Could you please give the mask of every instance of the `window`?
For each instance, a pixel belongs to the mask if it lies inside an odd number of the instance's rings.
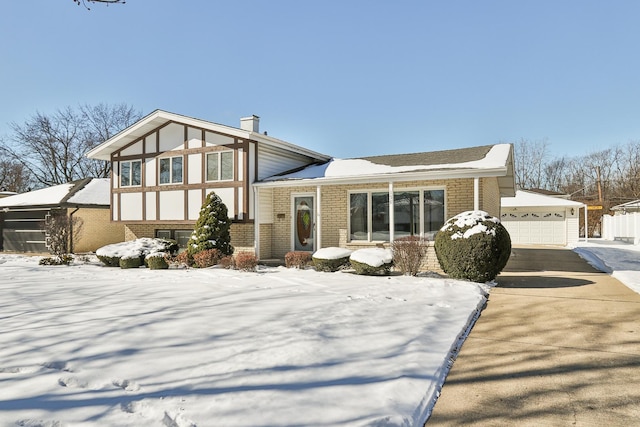
[[[161,158],[159,161],[159,180],[160,184],[181,183],[183,182],[182,174],[182,167],[183,157],[172,157],[170,158]]]
[[[392,227],[394,238],[399,238],[409,236],[419,236],[432,238],[444,223],[445,216],[444,207],[444,190],[406,190],[393,192],[393,225],[391,223],[389,192],[355,192],[349,194],[349,235],[351,241],[389,241]]]
[[[176,241],[179,247],[181,252],[186,249],[192,234],[194,230],[181,230],[163,229],[159,229],[155,231],[155,236],[158,238],[167,239],[171,239]]]
[[[141,186],[141,160],[136,160],[134,161],[124,161],[120,162],[120,187],[137,186]]]
[[[233,151],[221,151],[223,152],[208,153],[206,157],[206,181],[233,180],[234,174],[233,161],[234,163]]]

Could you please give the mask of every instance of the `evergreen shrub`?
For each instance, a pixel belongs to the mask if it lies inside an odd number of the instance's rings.
[[[149,255],[145,259],[145,265],[150,269],[156,270],[157,269],[168,269],[169,265],[167,261],[167,255],[162,253],[154,253]]]
[[[218,249],[222,255],[231,255],[233,252],[233,248],[230,243],[230,229],[232,221],[228,216],[228,211],[226,207],[219,196],[212,191],[207,196],[200,210],[200,213],[193,232],[188,244],[187,251],[190,255],[209,249]]]
[[[353,251],[343,248],[329,247],[320,249],[312,255],[312,260],[315,270],[322,272],[334,272],[349,267],[349,258],[352,252]]]
[[[482,283],[494,280],[506,265],[511,252],[511,240],[507,231],[498,219],[483,211],[466,211],[448,220],[436,235],[435,242],[436,255],[442,270],[452,278],[468,280]]]
[[[114,256],[102,255],[98,254],[97,257],[105,266],[112,267],[119,267],[120,265],[120,256]]]
[[[393,256],[391,250],[379,248],[372,248],[370,249],[360,249],[353,252],[350,257],[350,264],[357,274],[364,275],[389,275],[390,271],[393,266]]]
[[[120,268],[124,269],[131,268],[137,268],[143,265],[143,259],[140,257],[124,257],[120,259],[119,264]]]
[[[57,256],[40,258],[39,265],[69,265],[74,259],[72,255],[68,254],[64,254]]]

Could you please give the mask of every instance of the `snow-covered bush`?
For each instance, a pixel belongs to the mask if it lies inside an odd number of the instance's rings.
[[[466,211],[448,220],[436,235],[435,242],[436,255],[442,270],[452,278],[469,280],[482,283],[493,280],[502,270],[508,261],[511,250],[511,240],[507,231],[498,219],[483,211]]]
[[[50,257],[44,257],[39,260],[39,265],[69,265],[74,259],[72,255],[66,254],[62,254],[62,255]]]
[[[235,260],[235,266],[238,270],[245,271],[255,271],[257,266],[257,258],[254,253],[246,252],[241,252],[236,255]]]
[[[228,211],[226,206],[218,195],[211,191],[207,196],[200,210],[200,213],[193,232],[188,244],[187,251],[190,255],[209,249],[218,249],[224,255],[231,255],[233,252],[233,248],[230,243],[230,229],[232,221],[228,216]]]
[[[310,253],[305,251],[292,251],[285,254],[285,266],[288,268],[295,268],[304,269],[307,265],[311,263],[312,259]]]
[[[193,254],[193,261],[196,267],[201,268],[207,268],[216,265],[222,257],[221,252],[217,249],[208,249]]]
[[[121,266],[121,259],[133,259],[138,258],[141,263],[137,266],[142,265],[146,256],[151,253],[166,253],[170,254],[174,253],[178,250],[178,246],[175,241],[166,239],[150,238],[141,238],[135,240],[108,245],[102,247],[96,250],[96,255],[105,265],[114,267]],[[125,261],[125,265],[133,265],[135,261]]]
[[[366,275],[388,275],[393,264],[393,254],[390,249],[378,248],[370,248],[366,249],[360,249],[353,252],[350,257],[350,262],[353,269],[355,270],[357,274]]]
[[[120,268],[124,269],[131,268],[137,268],[143,265],[144,261],[145,260],[141,259],[138,255],[138,257],[124,257],[120,258],[119,264]]]
[[[314,267],[317,271],[330,272],[334,272],[349,265],[349,258],[352,252],[351,250],[335,247],[321,248],[312,255],[312,259]]]
[[[147,255],[145,259],[145,265],[150,269],[168,269],[169,265],[167,261],[167,254],[161,253],[152,253]]]
[[[420,268],[427,253],[428,247],[428,240],[415,236],[409,236],[395,240],[392,245],[394,267],[404,274],[409,275],[416,276],[420,270]]]

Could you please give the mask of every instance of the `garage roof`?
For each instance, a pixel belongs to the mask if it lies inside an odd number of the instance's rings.
[[[503,208],[516,207],[581,207],[585,205],[579,202],[535,193],[517,189],[515,197],[501,197],[501,205]]]
[[[41,189],[18,194],[0,199],[0,209],[4,208],[9,209],[15,208],[36,207],[67,207],[86,206],[105,207],[110,205],[110,180],[107,178],[87,178],[69,183],[57,185]]]

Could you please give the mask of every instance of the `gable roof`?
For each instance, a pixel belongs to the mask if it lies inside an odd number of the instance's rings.
[[[582,203],[562,198],[544,195],[533,192],[521,190],[517,190],[514,197],[501,197],[501,207],[506,208],[529,207],[579,207],[586,206]]]
[[[514,195],[513,148],[511,144],[492,145],[431,152],[377,156],[348,159],[333,159],[323,164],[313,165],[291,172],[267,178],[256,185],[267,187],[308,184],[345,184],[352,183],[442,179],[484,177],[498,177],[501,195],[505,196]]]
[[[18,194],[0,199],[0,208],[13,209],[40,207],[108,207],[110,204],[110,179],[106,178],[87,178],[69,183],[57,185],[41,189]]]
[[[616,211],[620,210],[621,211],[631,210],[635,211],[640,209],[640,200],[635,200],[628,202],[614,206],[610,210]]]
[[[161,110],[156,110],[121,131],[108,140],[89,151],[86,156],[93,159],[110,161],[112,153],[143,137],[159,127],[172,122],[179,123],[215,132],[223,133],[245,139],[253,140],[263,144],[278,147],[322,161],[329,160],[329,156],[260,133],[241,129],[173,113]]]

